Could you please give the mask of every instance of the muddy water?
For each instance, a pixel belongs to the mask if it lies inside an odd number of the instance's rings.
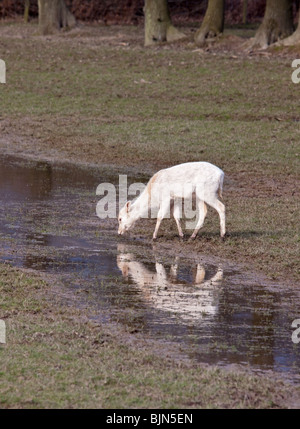
[[[49,273],[61,280],[61,297],[89,309],[90,317],[105,323],[116,322],[125,324],[131,332],[145,333],[150,337],[178,344],[178,348],[199,361],[221,365],[240,364],[256,371],[275,371],[289,380],[300,383],[300,345],[292,342],[292,321],[300,317],[300,288],[289,288],[261,280],[255,275],[249,275],[225,262],[199,255],[199,260],[191,262],[187,259],[181,259],[171,252],[167,254],[160,251],[159,246],[152,246],[147,239],[118,239],[116,232],[116,221],[100,221],[95,214],[97,199],[95,192],[98,183],[117,181],[118,176],[107,171],[99,172],[64,166],[53,166],[47,163],[22,160],[10,157],[1,157],[0,165],[0,261],[7,261],[15,265]]]

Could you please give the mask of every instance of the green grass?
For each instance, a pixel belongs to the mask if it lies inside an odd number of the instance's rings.
[[[86,160],[105,159],[112,162],[118,162],[126,156],[132,163],[147,164],[163,164],[174,163],[205,158],[223,166],[228,171],[239,171],[241,167],[249,169],[266,169],[272,175],[275,167],[294,174],[299,156],[299,126],[300,112],[295,85],[291,81],[291,58],[262,58],[201,55],[191,49],[174,46],[167,49],[145,49],[136,42],[131,49],[117,45],[95,44],[95,38],[108,30],[102,28],[83,39],[64,36],[47,39],[33,36],[25,40],[8,38],[0,44],[0,52],[7,64],[7,85],[1,85],[1,116],[9,121],[8,129],[39,139],[44,150],[50,145],[66,155],[81,157],[83,149]],[[123,34],[126,41],[126,27]]]

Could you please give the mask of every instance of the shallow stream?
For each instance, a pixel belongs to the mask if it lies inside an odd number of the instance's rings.
[[[245,273],[229,263],[201,255],[198,262],[181,258],[170,252],[162,256],[147,238],[135,238],[120,239],[117,235],[117,222],[113,220],[100,220],[96,215],[96,188],[99,183],[118,181],[118,176],[106,169],[100,171],[68,166],[54,166],[49,163],[29,161],[7,156],[0,159],[0,261],[54,275],[60,280],[62,297],[76,297],[76,304],[89,308],[91,317],[104,323],[117,322],[127,325],[132,332],[144,333],[151,338],[178,344],[178,350],[183,350],[192,358],[202,362],[224,366],[239,364],[257,372],[273,370],[293,382],[300,383],[300,345],[292,342],[292,320],[299,318],[300,296],[299,289],[264,281],[254,273]]]

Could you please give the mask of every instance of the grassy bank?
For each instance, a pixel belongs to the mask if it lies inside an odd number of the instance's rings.
[[[271,278],[298,281],[300,277],[299,264],[299,146],[300,130],[299,87],[291,82],[291,64],[293,53],[288,56],[281,50],[264,55],[247,55],[240,40],[229,34],[220,43],[207,51],[196,49],[192,42],[144,49],[142,29],[133,27],[83,27],[57,36],[41,37],[36,34],[37,25],[5,24],[0,25],[0,55],[7,63],[7,85],[1,85],[0,147],[5,151],[25,154],[41,158],[90,162],[96,164],[110,164],[134,167],[137,172],[154,172],[159,168],[187,161],[206,160],[219,166],[226,172],[225,197],[229,238],[224,244],[219,244],[217,218],[208,221],[193,248],[249,264],[257,270],[261,270]]]
[[[6,345],[0,344],[0,408],[134,408],[138,407],[153,408],[278,408],[295,406],[299,400],[299,393],[293,388],[275,380],[253,376],[242,372],[231,372],[214,368],[205,368],[200,365],[193,366],[161,356],[152,352],[150,347],[138,348],[120,343],[120,337],[84,319],[84,314],[58,303],[53,306],[53,297],[49,292],[51,286],[35,275],[22,272],[2,264],[0,268],[0,317],[6,321]],[[47,298],[51,297],[51,303]]]

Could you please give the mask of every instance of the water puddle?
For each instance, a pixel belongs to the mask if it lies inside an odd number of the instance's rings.
[[[116,220],[102,221],[97,218],[95,211],[97,200],[95,193],[97,185],[102,182],[118,182],[117,174],[96,172],[77,167],[55,166],[41,162],[26,161],[11,157],[1,157],[0,162],[0,261],[8,261],[14,265],[54,274],[63,284],[61,294],[69,300],[76,296],[76,303],[89,309],[91,317],[105,323],[114,322],[123,323],[133,331],[145,333],[150,337],[178,344],[178,348],[199,361],[226,366],[233,364],[243,365],[255,371],[274,370],[293,382],[300,382],[300,345],[292,342],[292,320],[299,318],[300,290],[264,282],[254,275],[247,274],[222,261],[213,262],[202,255],[197,262],[176,256],[176,252],[162,252],[159,245],[154,246],[146,239],[119,239],[116,233]]]

